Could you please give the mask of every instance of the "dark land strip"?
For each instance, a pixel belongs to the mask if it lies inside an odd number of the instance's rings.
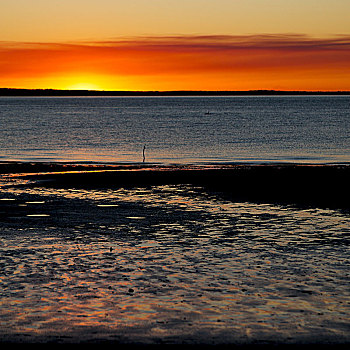
[[[117,91],[83,90],[67,90],[45,89],[24,89],[0,88],[0,96],[43,96],[41,97],[50,96],[69,96],[73,97],[78,96],[102,96],[100,97],[109,96],[262,96],[266,95],[270,96],[277,95],[296,95],[294,96],[303,95],[350,95],[350,91],[290,91],[268,90],[258,90],[236,91],[191,91],[187,90],[171,91]]]
[[[130,165],[103,165],[24,163],[2,163],[0,167],[0,174],[21,173],[23,177],[34,181],[31,185],[58,188],[104,188],[145,187],[155,185],[179,185],[183,184],[196,186],[208,191],[217,193],[228,199],[239,202],[271,203],[346,210],[350,212],[350,165],[302,165],[298,164],[246,165],[209,166],[205,167],[175,165],[171,166],[145,165],[140,164]]]

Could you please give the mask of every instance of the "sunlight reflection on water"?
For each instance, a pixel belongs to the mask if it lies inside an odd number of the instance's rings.
[[[130,189],[102,190],[84,190],[29,188],[10,188],[3,203],[4,208],[11,208],[11,216],[3,216],[0,239],[1,301],[0,316],[3,334],[22,332],[32,335],[63,333],[72,335],[73,330],[88,329],[107,329],[114,334],[124,334],[136,329],[139,339],[150,339],[155,336],[173,337],[206,330],[208,336],[226,330],[226,335],[242,339],[290,339],[294,337],[311,337],[317,334],[349,340],[349,250],[350,216],[339,211],[314,208],[306,209],[268,204],[234,203],[192,187],[175,185]],[[36,203],[25,207],[18,207],[24,203]],[[41,218],[30,218],[34,215],[46,215]]]

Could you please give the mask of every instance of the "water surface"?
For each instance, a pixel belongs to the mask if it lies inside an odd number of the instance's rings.
[[[301,96],[157,97],[24,97],[0,98],[0,155],[2,160],[39,161],[130,162],[142,162],[142,149],[146,145],[146,161],[158,163],[267,162],[302,162],[309,163],[350,162],[350,96]]]

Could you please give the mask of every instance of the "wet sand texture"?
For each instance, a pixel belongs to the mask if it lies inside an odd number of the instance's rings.
[[[349,209],[349,168],[345,166],[298,166],[294,165],[205,167],[115,166],[60,164],[10,164],[11,170],[0,167],[4,175],[0,195],[0,343],[79,343],[144,344],[264,345],[271,346],[292,344],[345,345],[350,342],[349,247],[350,222]],[[69,171],[96,171],[92,172],[29,174],[40,171]],[[27,173],[19,177],[9,173],[15,171]]]
[[[242,165],[227,168],[207,169],[184,169],[179,167],[151,170],[125,171],[116,170],[106,172],[53,174],[36,176],[33,178],[41,180],[41,186],[89,188],[115,188],[127,186],[141,186],[171,184],[189,184],[197,186],[203,186],[206,190],[216,191],[235,201],[246,201],[302,205],[307,206],[315,206],[350,210],[350,166],[325,166],[284,165],[278,166],[274,165],[258,166],[260,165],[246,166]]]

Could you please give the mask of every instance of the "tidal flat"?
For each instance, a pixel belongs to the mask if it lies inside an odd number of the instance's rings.
[[[4,343],[95,343],[144,344],[204,344],[208,345],[231,344],[241,345],[260,344],[348,344],[350,340],[349,246],[350,216],[345,198],[347,187],[339,194],[332,197],[335,187],[346,186],[338,179],[346,177],[348,167],[336,167],[336,175],[324,166],[301,169],[303,176],[292,166],[246,167],[229,167],[230,174],[222,168],[196,169],[147,167],[98,169],[88,166],[83,169],[71,166],[37,168],[19,164],[16,173],[8,163],[2,170],[0,197],[0,341]],[[316,180],[303,187],[300,181],[311,172]],[[303,202],[298,200],[297,188],[308,188]],[[254,198],[252,189],[263,184],[267,185]],[[324,196],[312,196],[322,183]],[[289,194],[280,200],[282,183]],[[263,171],[270,176],[256,178],[257,172]],[[288,183],[282,175],[286,173],[291,174]],[[237,170],[243,174],[237,184]],[[268,187],[274,195],[266,196]]]

